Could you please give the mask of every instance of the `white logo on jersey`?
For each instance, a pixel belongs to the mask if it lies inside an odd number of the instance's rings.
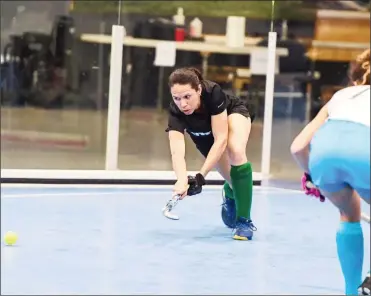
[[[207,136],[211,134],[211,131],[207,132],[193,132],[189,131],[191,134],[198,137],[199,136]]]

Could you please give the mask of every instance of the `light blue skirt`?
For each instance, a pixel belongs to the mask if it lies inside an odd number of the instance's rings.
[[[370,201],[370,127],[353,122],[336,120],[328,120],[315,134],[310,144],[309,165],[309,170],[314,184],[321,189],[330,192],[336,192],[349,186],[357,191],[366,200]]]

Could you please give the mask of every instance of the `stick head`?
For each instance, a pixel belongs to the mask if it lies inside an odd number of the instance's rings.
[[[170,219],[175,220],[179,220],[179,218],[177,215],[170,213],[176,205],[180,199],[181,196],[175,195],[177,196],[174,196],[170,199],[162,210],[164,216]]]
[[[163,213],[164,216],[169,219],[174,220],[179,220],[179,216],[176,215],[171,213],[172,212],[170,212],[166,210],[164,210]]]

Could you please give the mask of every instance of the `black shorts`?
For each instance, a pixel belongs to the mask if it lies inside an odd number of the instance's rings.
[[[237,100],[232,102],[227,108],[227,114],[229,115],[235,113],[241,114],[247,118],[250,118],[252,123],[254,121],[255,115],[253,110],[253,106],[249,104],[245,101],[240,99]]]
[[[253,112],[250,112],[251,109],[245,101],[239,100],[237,102],[233,102],[230,106],[227,107],[227,113],[228,115],[236,113],[244,116],[251,119],[251,122],[253,122],[255,116],[254,116]],[[214,142],[214,138],[212,134],[209,136],[201,138],[191,137],[197,148],[205,158],[206,158]]]

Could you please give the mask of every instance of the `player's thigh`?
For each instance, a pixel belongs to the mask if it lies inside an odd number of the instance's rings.
[[[339,209],[342,221],[351,222],[356,222],[360,221],[361,217],[361,199],[357,192],[353,189],[348,186],[337,192],[327,192],[322,189],[322,194],[324,194],[328,200],[329,200]]]
[[[251,120],[248,116],[238,113],[233,113],[228,116],[228,121],[229,129],[227,149],[229,156],[231,166],[232,165],[241,165],[247,161],[246,154],[246,148],[248,141],[251,129]]]

